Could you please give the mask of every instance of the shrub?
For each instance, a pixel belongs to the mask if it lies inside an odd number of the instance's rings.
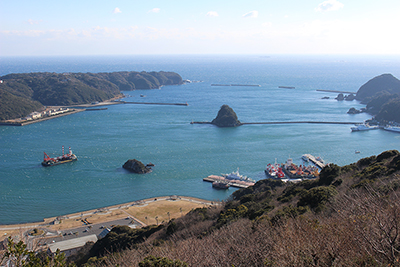
[[[380,162],[384,160],[400,154],[397,150],[387,150],[389,151],[385,151],[378,155],[376,159],[379,163]]]
[[[188,266],[188,264],[179,260],[172,260],[165,257],[157,257],[150,255],[143,260],[144,261],[139,262],[139,267],[184,267]]]
[[[330,185],[334,180],[340,173],[340,168],[338,165],[334,164],[329,164],[322,169],[319,175],[319,183],[322,185]]]
[[[336,189],[332,186],[319,186],[321,187],[316,187],[309,190],[302,194],[297,204],[298,207],[303,206],[308,206],[316,211],[320,211],[324,208],[324,204],[330,200],[330,198],[337,194],[337,193]]]

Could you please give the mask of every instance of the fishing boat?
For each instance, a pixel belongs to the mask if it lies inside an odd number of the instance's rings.
[[[298,165],[294,164],[292,159],[290,157],[285,164],[282,167],[283,172],[291,179],[310,179],[317,178],[319,174],[318,168],[314,166],[308,165],[309,166],[303,165]]]
[[[77,160],[77,156],[71,152],[73,151],[71,149],[69,146],[69,153],[67,154],[64,153],[64,146],[62,146],[62,155],[58,157],[52,158],[49,156],[44,152],[44,159],[42,163],[41,164],[46,167],[51,166],[57,165],[65,163],[72,162]]]
[[[286,176],[283,171],[281,166],[279,165],[281,164],[277,164],[276,159],[274,164],[268,164],[265,169],[265,173],[269,178],[276,179],[282,179],[286,178]]]

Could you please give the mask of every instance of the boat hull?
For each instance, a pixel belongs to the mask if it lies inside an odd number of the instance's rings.
[[[55,161],[51,160],[41,162],[42,166],[46,167],[58,165],[70,162],[77,161],[77,158],[74,154],[73,157],[67,159]]]

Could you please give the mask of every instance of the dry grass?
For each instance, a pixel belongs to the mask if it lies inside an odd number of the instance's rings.
[[[155,216],[158,216],[158,222],[166,221],[169,219],[181,217],[191,210],[197,208],[211,205],[210,201],[193,198],[185,197],[175,200],[169,200],[169,197],[158,197],[156,202],[154,199],[143,200],[143,202],[150,201],[145,204],[138,204],[135,202],[112,206],[101,209],[92,210],[61,216],[62,219],[60,224],[52,225],[48,225],[56,219],[56,217],[48,218],[41,222],[11,225],[0,225],[0,238],[8,236],[19,237],[25,231],[36,228],[45,228],[52,231],[72,229],[82,226],[81,215],[83,214],[82,218],[86,218],[93,224],[102,223],[123,218],[129,215],[136,218],[145,224],[156,224]]]

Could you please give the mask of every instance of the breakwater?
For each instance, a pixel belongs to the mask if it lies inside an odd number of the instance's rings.
[[[211,86],[243,86],[247,87],[245,86],[252,87],[260,87],[260,85],[256,84],[211,84]]]
[[[248,125],[267,124],[303,124],[307,123],[312,124],[351,124],[349,125],[359,124],[363,122],[343,122],[323,121],[277,121],[275,122],[250,122],[246,123],[246,122],[239,124],[242,125]],[[213,124],[210,122],[198,122],[192,121],[191,124]]]
[[[325,92],[340,93],[353,94],[357,94],[357,92],[344,91],[334,90],[333,90],[318,89],[315,91]]]
[[[122,101],[118,101],[121,102],[123,104],[138,104],[155,105],[169,105],[184,106],[188,106],[188,105],[187,101],[186,103],[166,103],[150,102],[134,102]]]

